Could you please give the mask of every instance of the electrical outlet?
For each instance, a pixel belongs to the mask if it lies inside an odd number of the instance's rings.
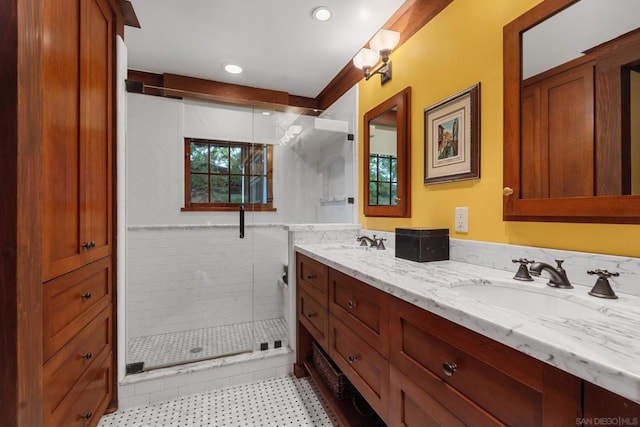
[[[455,207],[455,221],[454,226],[456,232],[462,232],[464,233],[468,232],[468,207]]]

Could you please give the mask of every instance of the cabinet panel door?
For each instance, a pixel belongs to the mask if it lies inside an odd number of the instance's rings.
[[[627,399],[614,393],[586,381],[584,383],[584,413],[583,417],[587,420],[592,422],[597,418],[605,418],[617,420],[621,426],[623,421],[628,425],[637,425],[640,420],[640,404]]]
[[[86,217],[81,245],[89,241],[93,247],[86,251],[88,261],[96,260],[110,254],[112,215],[112,135],[113,130],[112,111],[113,87],[112,83],[113,53],[113,16],[109,7],[103,0],[82,0],[80,35],[81,66],[80,71],[81,114],[80,129],[81,170],[82,196],[81,214]]]
[[[296,274],[297,278],[297,285],[304,290],[324,307],[327,307],[328,295],[328,267],[319,262],[297,252],[297,270]]]
[[[80,167],[81,161],[79,145],[80,141],[79,131],[80,107],[79,93],[80,77],[79,71],[80,55],[78,48],[80,12],[80,5],[79,1],[49,0],[42,3],[43,34],[46,34],[47,42],[42,44],[43,78],[43,224],[43,281],[79,267],[83,262],[83,251],[80,245],[81,231],[85,226],[81,213],[82,204]]]
[[[110,304],[113,296],[111,285],[112,279],[111,258],[108,257],[50,281],[44,284],[43,289],[43,356],[45,362],[68,341],[79,332],[103,309]]]
[[[358,390],[380,417],[388,423],[389,383],[389,363],[373,348],[351,330],[333,316],[330,316],[329,324],[330,334],[329,341],[331,358]]]
[[[434,381],[432,388],[438,390],[435,398],[426,392],[409,378],[391,365],[390,372],[390,416],[391,426],[422,427],[430,427],[445,426],[449,427],[472,425],[476,427],[486,426],[491,427],[505,426],[480,408],[475,405],[446,384],[440,381],[434,376],[429,379]],[[441,404],[437,398],[444,398],[456,402],[449,405],[454,409],[450,410]]]
[[[383,356],[388,357],[388,295],[377,289],[336,270],[329,269],[329,306],[331,314],[339,319]]]
[[[324,350],[328,351],[329,346],[328,341],[328,312],[326,308],[309,296],[306,292],[299,288],[297,293],[298,301],[297,308],[299,321],[308,331]]]
[[[105,0],[52,0],[43,3],[43,25],[47,40],[43,45],[43,104],[44,116],[43,139],[44,150],[43,175],[43,282],[111,254],[112,206],[113,69],[113,14]]]

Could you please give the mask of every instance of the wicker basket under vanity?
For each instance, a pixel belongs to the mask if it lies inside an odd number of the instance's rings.
[[[313,363],[316,368],[336,398],[340,400],[351,398],[358,392],[346,377],[317,344],[316,342],[312,342],[312,351]]]

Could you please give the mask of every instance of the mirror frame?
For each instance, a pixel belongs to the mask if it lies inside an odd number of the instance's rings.
[[[363,134],[363,211],[365,216],[371,217],[375,216],[384,217],[411,217],[410,194],[410,150],[411,146],[410,129],[410,100],[411,88],[407,87],[372,109],[364,114],[363,125],[364,129]],[[368,204],[369,196],[369,184],[370,128],[369,123],[378,116],[396,106],[397,128],[396,142],[397,146],[397,174],[398,180],[397,191],[398,205],[372,206]]]
[[[522,33],[580,0],[545,0],[505,26],[503,30],[503,65],[504,77],[503,110],[504,114],[503,191],[503,221],[538,221],[594,223],[640,223],[640,196],[627,195],[532,199],[521,199],[521,156],[520,147],[521,137]]]

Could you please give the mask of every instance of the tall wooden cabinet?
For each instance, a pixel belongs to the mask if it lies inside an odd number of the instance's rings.
[[[42,302],[43,426],[95,426],[112,399],[115,386],[113,340],[114,333],[113,310],[113,183],[114,87],[116,9],[110,0],[50,0],[43,2],[42,19],[43,38],[42,53],[43,110],[42,215]]]

